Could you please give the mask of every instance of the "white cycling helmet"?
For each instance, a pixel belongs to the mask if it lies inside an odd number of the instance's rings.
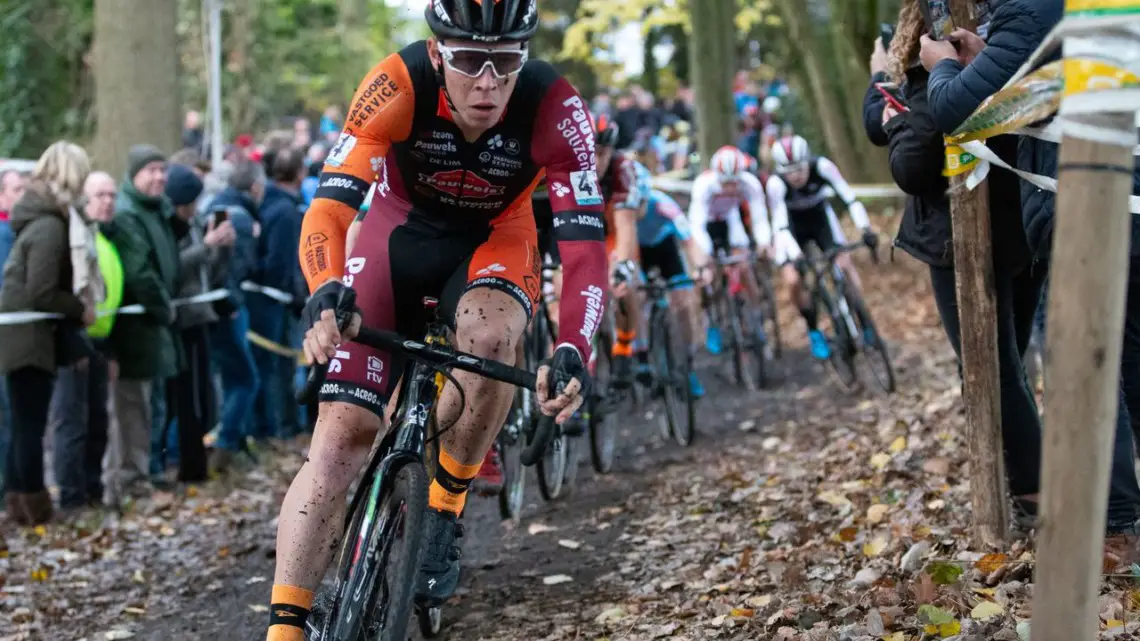
[[[781,101],[779,97],[775,96],[769,96],[762,102],[762,110],[768,114],[772,114],[778,111],[781,107]]]
[[[743,153],[733,146],[723,146],[714,153],[710,162],[710,168],[720,183],[737,181],[741,173],[747,170],[748,161]]]
[[[771,158],[777,172],[794,171],[803,167],[810,160],[810,149],[806,140],[798,135],[782,136],[771,148]]]

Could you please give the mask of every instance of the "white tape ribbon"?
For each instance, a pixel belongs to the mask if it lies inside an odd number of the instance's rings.
[[[282,304],[291,304],[294,300],[294,296],[282,290],[248,281],[241,282],[241,289],[247,292],[260,293]]]
[[[63,314],[29,311],[0,313],[0,325],[11,325],[24,324],[48,320],[57,320],[65,318]],[[175,299],[172,303],[175,307],[179,307],[192,304],[213,302],[228,298],[229,292],[225,289],[218,289],[182,299]],[[100,317],[112,315],[140,315],[146,312],[141,304],[133,304],[114,310],[109,310],[98,312]]]

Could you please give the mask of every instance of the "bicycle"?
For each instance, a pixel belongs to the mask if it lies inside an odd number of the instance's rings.
[[[447,368],[460,369],[534,392],[535,373],[452,349],[446,343],[446,324],[439,319],[437,299],[424,297],[423,306],[435,314],[422,342],[408,339],[397,333],[362,326],[353,342],[407,356],[391,428],[371,457],[361,482],[349,505],[334,586],[325,608],[307,623],[309,641],[405,641],[414,601],[415,584],[422,561],[425,513],[428,508],[428,478],[425,461],[429,424],[442,387],[440,377],[456,383]],[[325,383],[329,364],[312,366],[305,384],[297,394],[298,403],[307,403],[337,383]],[[427,636],[438,634],[441,620],[439,607],[416,607],[420,626]],[[345,327],[350,323],[355,305],[355,292],[346,288],[336,303],[337,326]],[[548,432],[552,421],[539,421],[539,430]]]
[[[658,269],[654,267],[648,275],[647,282],[638,288],[645,293],[649,314],[649,354],[652,378],[646,386],[655,394],[660,394],[664,403],[666,420],[662,425],[664,438],[673,439],[683,447],[689,447],[695,438],[696,399],[692,394],[690,382],[693,364],[688,356],[688,345],[679,347],[675,339],[672,325],[673,319],[668,297],[670,287],[695,283],[691,279],[675,280],[671,283],[662,278]],[[682,401],[685,407],[683,421],[678,416]]]
[[[729,266],[752,262],[750,255],[727,255],[723,248],[719,248],[714,259],[716,274],[713,287],[705,289],[705,307],[709,314],[710,325],[722,329],[728,327],[728,342],[731,349],[735,382],[751,391],[768,386],[767,357],[767,340],[763,330],[764,322],[761,310],[749,303],[747,293],[737,270],[729,269]]]
[[[842,268],[835,263],[840,255],[862,247],[870,249],[873,261],[878,263],[878,255],[875,249],[860,242],[835,247],[819,255],[817,247],[812,243],[805,254],[796,260],[796,266],[809,290],[813,306],[823,305],[827,311],[834,335],[829,363],[838,383],[848,392],[858,388],[859,380],[854,359],[860,354],[866,356],[877,383],[889,394],[896,390],[895,375],[887,348],[860,294],[850,283]],[[882,367],[880,372],[875,367],[876,363]]]

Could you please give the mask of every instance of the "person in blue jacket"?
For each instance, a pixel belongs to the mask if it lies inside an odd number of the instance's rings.
[[[985,100],[1008,82],[1064,15],[1064,0],[1002,0],[991,2],[991,19],[978,30],[984,37],[959,29],[950,36],[958,44],[922,36],[920,56],[924,67],[929,70],[928,97],[933,118],[941,131],[949,134]],[[1140,224],[1133,216],[1130,276],[1126,312],[1119,408],[1109,495],[1106,551],[1123,559],[1132,554],[1140,533],[1140,490],[1134,469],[1135,453],[1132,427],[1140,418],[1140,277],[1140,245]],[[1043,278],[1047,271],[1052,239],[1054,195],[1022,181],[1018,186],[1018,204],[1033,272]],[[987,140],[987,144],[1014,167],[1055,178],[1057,163],[1057,145],[1023,136],[1016,140],[1011,154],[1006,135]],[[1009,219],[1008,198],[1003,198],[1000,209],[992,197],[995,187],[1004,191],[1012,173],[999,170],[990,171],[991,197],[991,216]],[[1022,293],[1027,301],[1039,299],[1027,291]]]
[[[270,179],[260,208],[261,234],[258,240],[258,267],[251,279],[257,284],[293,296],[300,290],[299,283],[302,279],[297,258],[304,204],[301,194],[301,183],[305,173],[302,153],[290,148],[278,151],[272,161]],[[254,435],[258,437],[288,438],[299,432],[291,394],[295,362],[264,349],[258,348],[252,351],[261,383],[254,409]],[[293,306],[265,293],[248,291],[246,298],[252,331],[279,345],[287,347],[292,343],[290,318]]]

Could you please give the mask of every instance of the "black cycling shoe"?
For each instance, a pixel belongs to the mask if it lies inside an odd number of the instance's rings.
[[[462,527],[454,513],[429,508],[426,515],[425,531],[426,535],[425,549],[417,586],[417,602],[432,607],[441,605],[453,595],[458,586],[460,575],[460,561],[461,551],[455,540],[463,535]]]
[[[612,356],[612,364],[611,383],[615,388],[622,389],[630,387],[633,381],[633,359],[629,356]]]

